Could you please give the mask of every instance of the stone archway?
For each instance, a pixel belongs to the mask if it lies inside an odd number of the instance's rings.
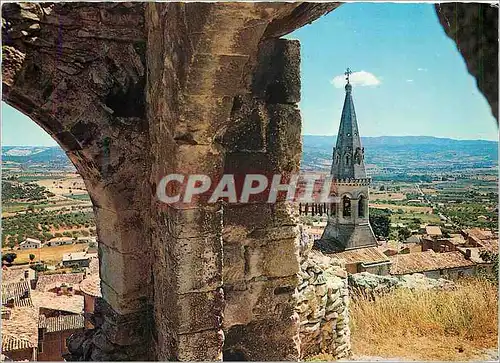
[[[245,351],[249,360],[294,360],[298,358],[297,317],[293,315],[293,293],[298,266],[295,223],[285,202],[236,205],[229,207],[207,205],[201,198],[192,208],[183,210],[159,205],[154,192],[159,179],[169,173],[220,175],[227,169],[244,171],[251,168],[287,174],[298,170],[300,155],[300,114],[297,104],[300,99],[299,43],[278,38],[336,8],[341,3],[103,3],[3,3],[3,100],[32,118],[61,145],[85,181],[96,213],[103,298],[96,308],[98,328],[72,340],[70,359],[95,360],[221,360],[225,330],[227,351]],[[475,3],[488,19],[497,18],[497,11]],[[470,47],[476,46],[478,35],[464,27]],[[479,47],[499,49],[489,37]],[[489,95],[496,90],[487,81],[481,89]],[[485,60],[498,51],[481,53]],[[460,3],[465,12],[478,12]],[[488,96],[493,108],[495,98]],[[471,53],[464,52],[467,61]]]

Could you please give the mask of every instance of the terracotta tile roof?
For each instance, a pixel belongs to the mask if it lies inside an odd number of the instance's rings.
[[[69,330],[84,329],[84,319],[83,315],[61,315],[56,317],[50,317],[46,318],[43,322],[43,326],[38,326],[41,328],[46,328],[47,333],[63,331]]]
[[[9,342],[10,337],[15,337],[19,339],[27,340],[33,346],[37,346],[38,340],[38,328],[37,330],[39,315],[37,307],[15,307],[10,310],[10,318],[6,319],[2,319],[2,346],[12,344],[14,343]]]
[[[450,237],[451,238],[445,238],[448,240],[453,244],[456,246],[458,246],[462,245],[466,243],[465,238],[464,240],[463,236],[455,234],[451,234]]]
[[[100,280],[99,275],[93,275],[84,279],[80,284],[80,289],[82,292],[91,296],[97,297],[101,297],[101,291]]]
[[[58,295],[52,292],[40,292],[36,291],[32,291],[32,298],[34,305],[39,308],[43,308],[47,309],[64,311],[76,314],[82,313],[84,308],[84,297],[81,295]]]
[[[427,226],[425,227],[426,231],[426,234],[431,235],[435,235],[439,236],[443,234],[442,233],[441,230],[439,226]]]
[[[334,257],[345,260],[346,264],[359,263],[373,263],[380,262],[389,261],[388,257],[384,254],[376,247],[368,247],[366,248],[361,248],[350,250],[345,251],[332,254]]]
[[[44,274],[39,275],[38,280],[36,286],[36,290],[44,292],[49,290],[62,283],[71,284],[75,285],[80,283],[83,279],[84,273],[70,273],[68,274]]]
[[[21,338],[8,334],[2,334],[2,352],[6,352],[20,350],[33,348],[35,345],[27,339]]]
[[[25,275],[25,271],[28,271],[28,275],[29,275],[28,279],[34,279],[35,277],[35,271],[31,269],[26,267],[21,267],[13,266],[11,267],[7,267],[4,269],[2,269],[2,283],[13,282],[17,282],[26,280],[24,276]]]
[[[13,282],[2,285],[2,304],[6,304],[9,300],[14,299],[14,306],[33,306],[31,298],[31,289],[29,281],[22,281],[20,282]]]
[[[89,262],[88,273],[92,275],[99,275],[99,262],[98,258],[91,258]]]
[[[406,274],[444,269],[448,269],[460,267],[466,267],[475,265],[472,261],[468,260],[458,251],[442,253],[436,253],[431,250],[423,252],[418,252],[407,254],[402,254],[389,257],[392,262],[390,273],[395,275]]]
[[[494,237],[492,232],[488,230],[484,230],[479,228],[471,228],[473,229],[468,229],[464,231],[469,235],[477,238],[481,240],[485,239],[489,239],[493,237]]]
[[[46,328],[47,324],[46,323],[46,319],[47,319],[45,315],[41,314],[39,315],[38,328]]]
[[[495,252],[497,253],[499,249],[499,244],[498,240],[494,239],[484,239],[479,242],[483,249],[493,252]]]

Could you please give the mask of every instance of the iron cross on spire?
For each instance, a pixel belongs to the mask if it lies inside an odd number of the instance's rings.
[[[344,73],[346,77],[347,83],[348,84],[350,84],[349,79],[349,77],[352,73],[351,69],[348,67],[345,73]]]

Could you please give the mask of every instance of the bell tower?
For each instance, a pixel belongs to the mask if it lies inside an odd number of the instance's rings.
[[[377,246],[377,242],[369,222],[369,189],[370,179],[366,174],[364,162],[364,149],[361,144],[352,95],[352,86],[349,79],[352,72],[347,68],[346,74],[345,98],[336,145],[333,150],[331,172],[332,181],[337,187],[337,195],[340,201],[332,205],[328,221],[321,239],[315,241],[314,247],[326,253],[330,253],[357,248]]]

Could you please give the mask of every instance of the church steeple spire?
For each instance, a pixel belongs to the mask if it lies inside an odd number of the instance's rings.
[[[333,151],[333,156],[331,172],[332,176],[337,179],[365,179],[366,175],[364,163],[364,149],[361,144],[354,105],[352,97],[352,86],[350,83],[350,76],[352,72],[348,67],[345,73],[347,83],[345,87],[346,93],[337,140],[336,146]]]

